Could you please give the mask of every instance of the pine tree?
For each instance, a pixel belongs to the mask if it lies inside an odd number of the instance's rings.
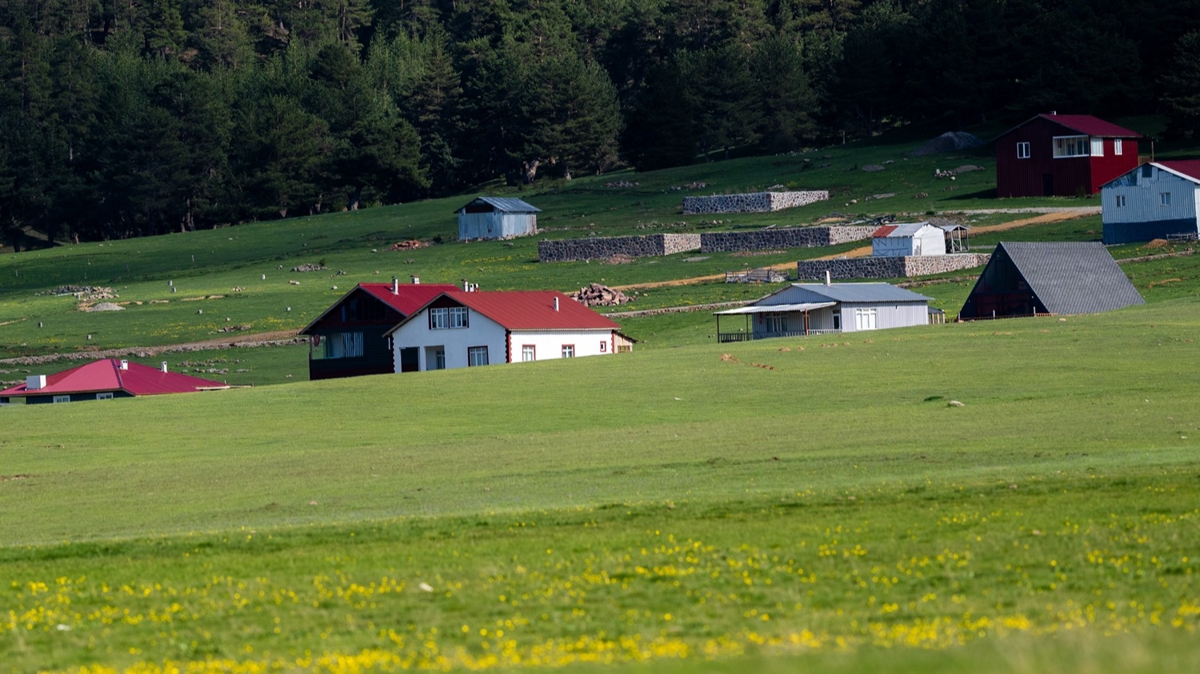
[[[1170,136],[1200,138],[1200,31],[1193,31],[1180,38],[1176,44],[1175,55],[1170,68],[1165,72],[1160,81],[1161,99],[1167,122],[1167,130]]]

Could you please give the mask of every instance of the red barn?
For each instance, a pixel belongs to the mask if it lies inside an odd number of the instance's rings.
[[[1139,165],[1137,140],[1143,138],[1140,134],[1089,115],[1060,115],[1053,113],[1037,115],[996,138],[997,193],[998,197],[1073,196],[1098,193],[1102,185]]]

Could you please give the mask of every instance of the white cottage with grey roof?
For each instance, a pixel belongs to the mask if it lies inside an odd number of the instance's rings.
[[[540,210],[518,198],[484,197],[475,199],[458,210],[459,240],[504,239],[535,234],[537,233],[537,214]]]
[[[928,305],[930,298],[886,283],[842,283],[808,284],[795,283],[747,306],[716,313],[718,342],[729,342],[768,338],[861,331],[929,324],[932,316],[942,316],[940,311],[931,312]],[[722,331],[722,317],[726,317],[726,325],[741,323],[735,331]]]

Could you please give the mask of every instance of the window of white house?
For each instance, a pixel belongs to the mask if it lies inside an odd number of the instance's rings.
[[[575,350],[574,345],[562,345],[562,358],[573,358],[575,355]]]
[[[607,351],[607,341],[602,340],[599,345],[599,349],[601,353],[606,353]]]
[[[1113,139],[1113,153],[1118,156],[1123,154],[1123,146],[1122,139]]]
[[[871,330],[876,329],[877,321],[877,309],[873,307],[869,308],[855,308],[856,330]]]
[[[310,352],[313,360],[359,357],[364,355],[363,332],[349,332],[345,333],[333,333],[326,335],[313,335],[313,346]]]
[[[468,367],[488,365],[488,348],[485,346],[480,346],[476,347],[468,347]]]
[[[96,400],[110,400],[114,398],[113,392],[101,392],[96,394]]]
[[[1017,142],[1017,159],[1029,159],[1031,155],[1030,150],[1031,145],[1030,142]]]
[[[1063,136],[1063,137],[1053,137],[1053,158],[1081,157],[1088,156],[1089,152],[1088,136]]]
[[[1126,206],[1126,195],[1115,195],[1115,206],[1119,208]]]
[[[1163,192],[1159,194],[1160,206],[1171,206],[1171,192]]]
[[[448,308],[434,308],[429,310],[429,327],[431,330],[436,329],[444,329],[448,328]]]
[[[536,360],[536,349],[534,345],[522,345],[522,362],[531,362]]]
[[[468,328],[468,311],[466,307],[451,307],[449,310],[449,328]]]
[[[71,399],[69,395],[54,395],[52,403],[69,403]]]
[[[771,313],[765,315],[765,328],[767,333],[779,333],[786,332],[787,324],[786,315],[781,313]]]
[[[1104,156],[1104,143],[1103,138],[1091,138],[1091,156]]]

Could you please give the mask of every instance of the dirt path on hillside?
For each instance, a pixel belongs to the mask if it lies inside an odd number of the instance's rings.
[[[306,338],[298,336],[295,329],[262,333],[232,336],[187,343],[166,345],[86,350],[74,352],[0,359],[0,365],[37,365],[49,363],[59,360],[88,360],[134,356],[139,357],[149,357],[163,354],[237,348],[248,348],[286,345],[304,343]]]
[[[1084,207],[1058,210],[1001,224],[971,228],[970,233],[975,234],[1004,231],[1027,226],[1075,219],[1099,213],[1099,209],[1095,207]],[[613,286],[614,289],[624,291],[697,284],[725,279],[724,273],[665,281]],[[863,246],[845,252],[814,258],[814,260],[829,260],[834,259],[867,257],[871,255],[872,246]],[[764,267],[776,270],[790,270],[795,268],[796,262],[788,262]],[[1001,210],[989,209],[976,211],[960,211],[964,214],[1009,212]],[[1032,210],[1023,212],[1038,212]]]

